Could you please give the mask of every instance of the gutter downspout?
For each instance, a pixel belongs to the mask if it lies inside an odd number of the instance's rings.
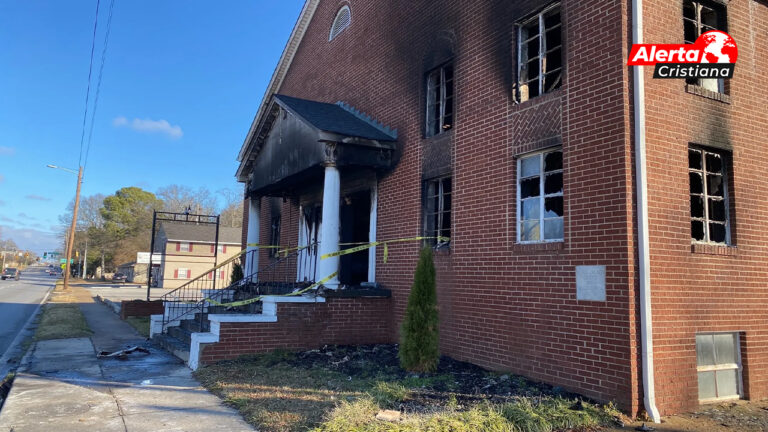
[[[640,304],[642,361],[642,380],[644,392],[644,406],[647,413],[655,423],[660,423],[660,418],[655,399],[651,301],[651,290],[649,244],[649,236],[646,157],[644,74],[641,66],[633,66],[634,131],[636,172],[636,180],[638,240],[638,253]],[[642,0],[632,0],[632,30],[633,44],[643,44]]]

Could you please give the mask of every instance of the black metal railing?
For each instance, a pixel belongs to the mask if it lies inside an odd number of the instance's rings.
[[[198,327],[202,332],[206,328],[205,317],[207,309],[221,313],[259,313],[261,308],[260,302],[250,302],[244,305],[234,306],[222,306],[218,304],[255,299],[264,295],[283,295],[310,286],[314,281],[297,282],[297,266],[302,260],[306,260],[306,247],[279,252],[267,265],[254,272],[247,270],[255,268],[259,249],[245,250],[214,268],[161,297],[164,303],[163,332],[172,324],[185,320],[198,320]],[[245,275],[241,278],[230,278],[225,282],[212,280],[221,274],[232,275],[236,265],[240,266]],[[317,247],[312,244],[309,248]]]

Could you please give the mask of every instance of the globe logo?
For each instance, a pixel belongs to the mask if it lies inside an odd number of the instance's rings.
[[[703,54],[700,63],[735,63],[738,56],[738,50],[734,39],[729,35],[721,31],[714,30],[702,34],[696,41],[696,45],[701,45]]]

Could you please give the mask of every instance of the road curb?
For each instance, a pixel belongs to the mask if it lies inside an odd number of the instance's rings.
[[[42,307],[48,300],[56,285],[55,282],[48,290],[43,298],[22,328],[6,350],[2,357],[0,357],[0,377],[6,376],[14,367],[8,363],[12,354],[18,347],[28,334],[30,327],[39,315]],[[24,364],[31,352],[33,352],[36,342],[32,342],[32,344],[24,354],[17,367],[15,369],[21,371]]]

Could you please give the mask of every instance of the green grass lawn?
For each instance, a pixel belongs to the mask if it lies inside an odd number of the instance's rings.
[[[77,304],[58,303],[49,303],[43,306],[39,323],[35,333],[34,339],[38,341],[43,340],[68,338],[89,337],[93,333],[88,326],[82,312]]]
[[[451,360],[444,360],[436,373],[417,375],[407,373],[397,367],[396,348],[383,345],[381,351],[374,347],[360,354],[361,349],[341,347],[294,354],[282,352],[253,356],[202,368],[195,373],[203,385],[240,411],[246,420],[259,430],[272,432],[312,430],[320,432],[332,432],[483,431],[547,432],[554,431],[589,431],[614,422],[622,414],[611,405],[594,404],[545,385],[538,384],[517,376],[497,374]],[[376,415],[384,409],[404,412],[398,421],[390,422],[376,419]]]
[[[141,335],[145,337],[149,337],[150,327],[150,317],[129,317],[124,320],[135,328]]]

